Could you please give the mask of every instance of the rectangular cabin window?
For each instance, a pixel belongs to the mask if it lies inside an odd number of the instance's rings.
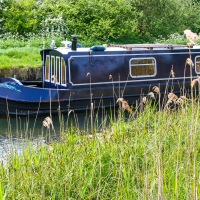
[[[51,56],[51,82],[56,83],[57,81],[56,82],[55,68],[55,57],[53,56]]]
[[[66,68],[65,61],[62,57],[61,68],[62,68],[61,73],[62,73],[61,76],[61,83],[62,85],[66,85]]]
[[[57,83],[60,84],[60,57],[56,57],[56,75]]]
[[[155,76],[157,72],[156,67],[156,62],[155,58],[150,57],[148,58],[134,58],[129,61],[129,68],[131,77],[137,78],[144,77],[148,77]]]
[[[198,57],[195,57],[195,69],[197,74],[200,74],[200,56],[196,56]]]
[[[46,81],[50,81],[50,56],[48,55],[46,56],[45,69],[45,79]]]

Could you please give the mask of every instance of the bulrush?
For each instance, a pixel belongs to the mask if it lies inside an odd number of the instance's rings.
[[[194,65],[193,61],[189,58],[187,58],[186,63],[192,67],[194,66]]]
[[[180,98],[177,98],[179,99],[175,102],[180,105],[181,104],[183,104],[184,100]]]
[[[86,77],[90,76],[91,74],[88,72],[86,75]]]
[[[154,86],[153,89],[153,91],[160,95],[160,89],[156,86]]]
[[[149,92],[151,93],[148,93],[148,96],[153,99],[155,99],[155,96],[153,92]]]
[[[142,98],[142,103],[145,104],[146,104],[147,100],[147,98],[145,97]]]
[[[192,80],[191,85],[192,89],[196,83],[200,84],[200,77],[199,77],[196,79]]]
[[[192,32],[191,30],[185,30],[184,33],[185,34],[188,41],[192,44],[196,44],[196,42],[198,39],[199,38],[197,34]]]
[[[132,113],[132,111],[128,103],[127,104],[127,100],[126,102],[123,98],[118,98],[116,102],[117,103],[121,103],[123,109],[129,111],[127,112]]]
[[[55,84],[59,81],[57,81],[57,78],[54,74],[52,77],[52,82],[54,82]]]
[[[180,96],[179,98],[183,99],[181,100],[186,100],[188,98],[185,96]]]
[[[171,92],[171,93],[168,94],[168,99],[169,99],[174,102],[176,102],[177,98],[178,99],[177,95],[175,95],[175,94]]]
[[[171,92],[171,93],[168,94],[168,100],[165,106],[166,109],[167,107],[168,109],[169,105],[174,105],[172,104],[177,105],[182,105],[187,98],[186,96],[180,96],[178,99],[178,96]]]
[[[175,76],[175,72],[173,71],[173,67],[170,72],[170,75],[173,79]]]
[[[43,126],[49,129],[51,124],[53,127],[53,123],[51,118],[50,117],[46,117],[43,121]]]
[[[178,99],[177,95],[175,95],[175,94],[171,92],[171,93],[168,94],[168,100],[165,106],[165,108],[167,108],[168,110],[169,106],[170,105],[176,104],[176,102]]]
[[[184,101],[188,98],[185,96],[180,96],[176,101],[176,103],[180,105],[184,103]]]

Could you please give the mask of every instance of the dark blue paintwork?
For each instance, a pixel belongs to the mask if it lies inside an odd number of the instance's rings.
[[[200,48],[196,48],[178,47],[173,49],[161,48],[155,48],[151,49],[143,48],[137,48],[129,50],[122,48],[111,47],[103,51],[93,51],[89,48],[79,48],[75,51],[67,48],[45,49],[41,51],[42,60],[44,65],[43,74],[43,87],[35,87],[24,85],[18,80],[11,78],[3,78],[0,85],[0,114],[17,114],[21,115],[42,114],[48,114],[60,111],[65,112],[71,110],[83,110],[89,108],[92,100],[96,109],[99,106],[112,106],[118,97],[122,97],[132,103],[139,99],[141,95],[145,95],[152,91],[152,86],[159,86],[162,93],[166,92],[182,93],[188,91],[190,88],[191,77],[195,79],[198,75],[196,64],[196,60],[200,54]],[[66,66],[66,85],[56,84],[54,82],[45,80],[45,72],[46,56],[53,56],[63,58]],[[157,71],[155,75],[148,77],[130,77],[130,60],[136,58],[154,58],[157,66]],[[192,74],[190,74],[190,68],[186,63],[187,58],[191,58],[195,65],[192,69]],[[175,78],[170,77],[170,72],[172,68],[175,73]],[[61,69],[58,74],[61,76]],[[168,86],[166,91],[166,82]]]

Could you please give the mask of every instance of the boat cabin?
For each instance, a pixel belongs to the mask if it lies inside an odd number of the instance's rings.
[[[95,89],[100,88],[105,90],[113,86],[122,88],[126,86],[126,89],[123,95],[127,93],[128,96],[132,94],[137,90],[137,94],[142,92],[146,93],[150,86],[157,85],[165,86],[167,82],[173,82],[176,88],[178,83],[184,80],[184,84],[188,83],[191,77],[197,77],[200,73],[200,50],[199,46],[189,47],[186,45],[148,44],[137,44],[115,45],[109,45],[109,47],[101,46],[94,46],[90,48],[77,48],[77,38],[75,38],[75,44],[73,44],[73,48],[68,46],[49,49],[44,49],[41,53],[44,62],[43,77],[43,84],[45,88],[72,89],[79,88],[83,90],[89,88],[90,86]],[[186,62],[189,57],[193,62],[194,66],[191,71]],[[185,87],[179,85],[179,91]],[[173,70],[173,76],[170,75]]]
[[[95,46],[88,48],[83,48],[77,42],[77,37],[73,36],[72,42],[64,42],[65,46],[56,48],[53,41],[50,49],[42,49],[41,53],[43,65],[43,72],[42,87],[28,86],[14,78],[5,78],[1,80],[0,87],[0,114],[26,115],[43,114],[47,115],[60,112],[69,112],[69,110],[84,110],[90,108],[91,102],[94,108],[115,106],[118,98],[124,98],[130,105],[134,104],[144,96],[147,96],[154,86],[159,86],[161,96],[172,92],[176,94],[184,95],[189,97],[191,88],[191,81],[200,75],[200,46],[153,44],[131,44],[121,45]]]

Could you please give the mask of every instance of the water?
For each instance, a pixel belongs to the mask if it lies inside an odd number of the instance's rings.
[[[33,117],[0,117],[0,162],[6,163],[6,158],[8,158],[10,154],[13,150],[19,153],[23,152],[23,151],[27,146],[27,142],[34,146],[41,143],[45,144],[49,138],[50,135],[51,140],[55,140],[59,139],[60,130],[65,130],[73,126],[87,133],[91,132],[91,119],[89,111],[85,111],[81,112],[71,112],[61,117],[54,115],[52,117],[53,126],[50,125],[50,129],[43,126],[43,122],[47,116]],[[94,128],[99,129],[107,124],[108,118],[108,113],[111,111],[104,111],[94,113],[94,117],[92,119],[94,124],[95,124]]]

